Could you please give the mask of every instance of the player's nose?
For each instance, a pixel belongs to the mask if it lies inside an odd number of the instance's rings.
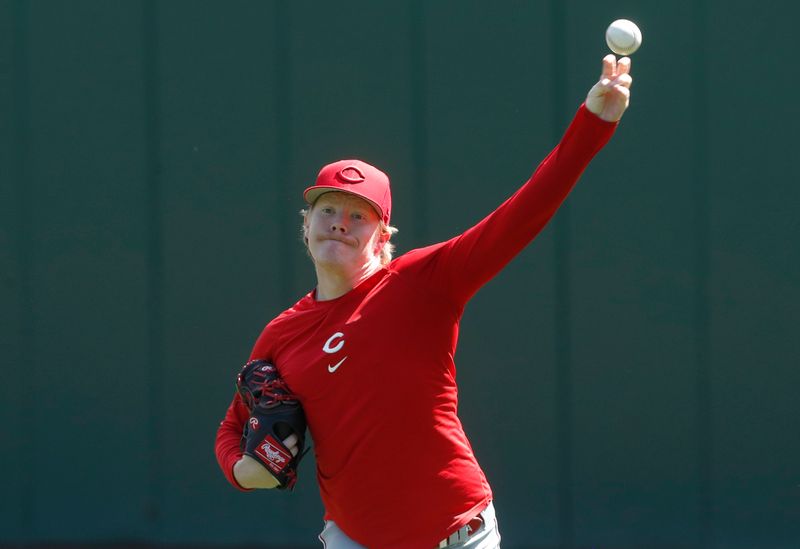
[[[348,229],[344,216],[340,216],[332,221],[331,226],[331,231],[333,232],[346,233]]]

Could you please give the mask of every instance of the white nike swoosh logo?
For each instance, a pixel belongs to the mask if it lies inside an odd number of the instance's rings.
[[[330,373],[334,373],[348,357],[346,356],[333,366],[329,365],[328,366],[328,370]]]

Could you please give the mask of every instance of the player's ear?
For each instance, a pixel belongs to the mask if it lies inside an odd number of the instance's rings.
[[[374,250],[375,255],[378,255],[383,249],[385,245],[389,241],[391,234],[387,232],[379,232],[378,237],[376,240]]]
[[[309,226],[309,216],[311,208],[311,207],[303,211],[303,222],[302,229],[303,241],[307,246],[309,242],[308,236]]]

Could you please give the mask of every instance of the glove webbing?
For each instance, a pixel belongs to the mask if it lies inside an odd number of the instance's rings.
[[[272,379],[265,382],[261,385],[261,397],[259,400],[259,405],[270,407],[277,405],[281,402],[294,401],[298,400],[296,396],[292,394],[283,379]]]

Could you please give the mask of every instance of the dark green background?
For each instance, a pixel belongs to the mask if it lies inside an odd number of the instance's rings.
[[[315,548],[322,514],[311,458],[303,464],[297,492],[240,494],[226,483],[212,455],[216,428],[232,395],[233,378],[263,324],[313,286],[313,272],[298,237],[301,192],[324,163],[354,155],[373,162],[392,175],[399,251],[447,238],[480,219],[524,181],[558,139],[600,70],[606,24],[618,17],[634,18],[644,30],[644,46],[633,58],[633,103],[611,144],[599,154],[562,210],[537,240],[475,297],[464,316],[458,359],[462,419],[495,492],[505,548],[596,547],[796,548],[800,546],[800,337],[800,248],[797,243],[800,172],[798,161],[800,5],[794,2],[694,1],[301,2],[243,1],[0,0],[0,288],[2,377],[0,381],[0,544],[44,542],[260,543]]]

